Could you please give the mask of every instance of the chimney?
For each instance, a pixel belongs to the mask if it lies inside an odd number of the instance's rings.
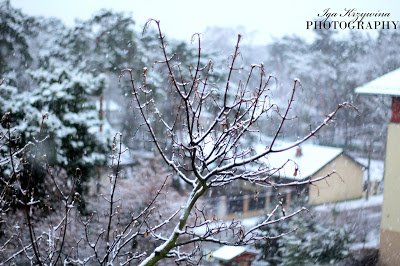
[[[295,156],[297,157],[301,157],[302,155],[302,151],[301,146],[298,146],[296,152]]]
[[[400,123],[400,97],[392,97],[392,113],[391,122],[396,123]]]

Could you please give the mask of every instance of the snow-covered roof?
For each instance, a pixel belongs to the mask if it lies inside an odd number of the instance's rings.
[[[246,251],[246,247],[238,246],[224,246],[213,252],[213,257],[218,260],[229,261],[245,252]]]
[[[340,148],[330,147],[311,144],[303,144],[301,147],[301,155],[296,157],[297,147],[281,152],[269,154],[265,160],[265,163],[271,168],[279,168],[286,163],[286,165],[277,173],[280,177],[301,180],[310,177],[338,156],[344,151]],[[282,148],[290,146],[292,144],[288,143],[286,144],[282,144]],[[296,172],[296,164],[298,168]]]
[[[381,181],[383,180],[384,170],[384,161],[379,160],[375,160],[371,159],[370,164],[370,181]],[[355,160],[359,163],[366,167],[368,166],[368,159],[366,158],[356,158]],[[368,171],[364,171],[364,181],[367,181],[368,177]]]
[[[400,68],[396,70],[395,70],[375,79],[372,81],[368,83],[356,88],[355,91],[356,93],[365,94],[374,94],[394,96],[400,96]]]

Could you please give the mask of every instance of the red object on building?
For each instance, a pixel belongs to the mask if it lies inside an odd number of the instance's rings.
[[[392,113],[391,122],[398,123],[400,123],[400,97],[392,97]]]
[[[230,265],[251,266],[253,260],[255,259],[256,255],[257,254],[251,253],[246,252],[236,257],[227,263],[227,265]]]
[[[233,265],[244,266],[250,266],[258,253],[258,251],[247,250],[247,248],[242,246],[224,246],[209,254],[213,254],[210,257],[210,262],[215,261],[213,262],[218,262],[212,265],[235,266]]]
[[[297,157],[301,157],[302,155],[302,150],[301,146],[297,146],[299,147],[297,148],[295,156]]]

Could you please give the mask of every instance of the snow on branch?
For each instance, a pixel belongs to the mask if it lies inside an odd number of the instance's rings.
[[[287,219],[303,211],[302,209],[276,220],[267,220],[247,231],[236,222],[229,225],[219,223],[206,217],[198,224],[190,225],[189,216],[199,217],[194,209],[197,201],[202,198],[206,191],[238,181],[249,181],[255,185],[280,187],[296,187],[326,179],[333,173],[310,180],[280,184],[273,176],[281,169],[264,167],[260,161],[273,153],[282,152],[304,143],[333,121],[336,114],[342,107],[351,105],[347,103],[341,104],[307,135],[288,147],[275,147],[278,139],[283,132],[285,123],[293,118],[294,111],[292,105],[295,100],[297,87],[301,85],[299,80],[295,79],[287,106],[280,108],[272,99],[270,91],[270,82],[272,75],[266,76],[263,64],[252,64],[246,82],[234,82],[238,67],[236,63],[239,55],[240,35],[230,58],[225,83],[216,85],[210,82],[213,76],[211,60],[207,66],[201,67],[201,37],[197,34],[197,59],[195,64],[190,66],[186,71],[181,65],[173,65],[172,60],[176,54],[168,55],[166,40],[161,30],[159,21],[152,19],[146,23],[145,30],[151,22],[156,24],[163,59],[155,62],[165,67],[172,91],[171,102],[174,106],[172,114],[162,114],[158,111],[164,102],[156,97],[153,91],[147,89],[146,78],[142,84],[134,80],[132,69],[124,69],[121,73],[128,72],[130,76],[132,94],[149,133],[149,137],[164,162],[181,180],[190,185],[191,190],[186,203],[182,208],[180,218],[174,229],[148,257],[140,265],[153,265],[163,258],[174,256],[181,262],[178,247],[197,242],[212,242],[222,244],[244,245],[265,238],[258,236],[254,233],[258,228]],[[257,153],[253,144],[249,139],[254,132],[260,132],[259,122],[263,121],[274,112],[278,114],[280,122],[274,133],[269,133],[271,140],[265,143],[266,150]],[[235,243],[221,239],[221,233],[232,229],[236,238]],[[279,208],[284,212],[281,201],[268,217],[271,218]],[[203,234],[195,233],[198,228],[206,228]],[[255,74],[256,67],[259,71],[259,75]],[[259,84],[255,88],[249,84]],[[161,138],[165,132],[167,138]],[[167,117],[174,117],[173,121]]]

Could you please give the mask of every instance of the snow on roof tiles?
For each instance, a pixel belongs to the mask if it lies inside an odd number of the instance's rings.
[[[246,251],[246,247],[238,246],[224,246],[220,248],[213,253],[213,257],[218,260],[229,261],[245,252]]]
[[[301,147],[301,156],[296,156],[297,151],[297,147],[281,152],[269,154],[264,160],[267,165],[271,168],[278,168],[287,162],[288,162],[280,171],[279,169],[279,174],[281,177],[299,180],[302,180],[311,176],[338,156],[344,151],[340,148],[329,147],[311,144],[303,144]],[[290,142],[282,145],[282,148],[290,146]],[[298,169],[296,174],[295,171],[297,163]]]
[[[384,164],[385,162],[381,160],[377,160],[371,159],[370,164],[370,181],[381,181],[383,180],[384,172]],[[356,158],[356,161],[361,164],[365,167],[367,167],[368,163],[368,158]],[[364,171],[364,181],[367,181],[368,177],[368,171]]]
[[[356,93],[365,94],[377,94],[381,95],[400,96],[400,68],[396,70],[395,70],[375,79],[368,83],[356,88],[355,91]]]

